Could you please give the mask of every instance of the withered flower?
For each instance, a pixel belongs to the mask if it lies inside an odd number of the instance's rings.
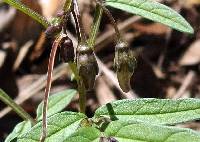
[[[131,87],[130,86],[130,80],[133,74],[137,63],[136,60],[134,51],[132,50],[128,47],[127,43],[123,42],[120,42],[116,45],[115,50],[115,55],[114,66],[116,70],[118,81],[121,88],[124,92],[129,92]]]

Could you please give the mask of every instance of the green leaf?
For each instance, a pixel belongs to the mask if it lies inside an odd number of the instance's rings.
[[[24,134],[30,130],[31,128],[31,122],[29,121],[24,121],[16,125],[14,129],[7,137],[5,141],[6,142],[10,142],[14,140],[19,136]]]
[[[77,130],[80,126],[80,121],[86,117],[84,114],[72,112],[63,112],[54,115],[48,118],[47,123],[48,128],[47,126],[48,131],[46,140],[44,141],[47,142],[53,142],[57,141],[58,142],[62,142],[68,137],[77,131]],[[37,123],[34,127],[33,126],[29,132],[23,135],[22,135],[18,138],[18,142],[38,142],[40,139],[41,134],[42,130],[42,122]]]
[[[66,90],[65,90],[50,96],[49,98],[48,109],[47,116],[50,116],[56,113],[61,111],[62,110],[70,103],[73,98],[77,93],[77,91],[72,89],[68,89]],[[44,102],[40,103],[37,109],[37,120],[41,120],[42,118],[42,111],[43,103]]]
[[[12,111],[15,111],[19,116],[25,120],[27,120],[31,121],[32,124],[36,123],[35,122],[33,118],[21,107],[12,100],[13,99],[8,96],[10,95],[7,95],[1,88],[0,91],[0,100],[6,104],[14,110]]]
[[[121,100],[111,103],[109,103],[103,106],[96,110],[95,114],[95,118],[96,117],[102,116],[109,117],[113,120],[119,120],[128,121],[132,120],[137,121],[149,122],[157,124],[173,124],[199,119],[200,117],[200,99],[180,99],[176,100],[162,99],[137,99],[135,100]]]
[[[64,142],[99,142],[100,132],[99,130],[93,127],[83,127],[85,128],[81,128],[75,133],[65,140]]]
[[[19,0],[4,0],[2,1],[14,7],[24,13],[31,17],[35,20],[40,23],[46,28],[51,24],[47,21],[47,19],[42,16],[38,13],[29,8],[25,5]]]
[[[189,129],[180,128],[170,127],[165,126],[153,125],[149,123],[128,122],[115,121],[109,124],[105,131],[105,133],[107,136],[108,137],[113,137],[120,142],[200,142],[200,133],[198,133]]]
[[[180,15],[177,12],[166,6],[157,2],[150,0],[106,0],[106,5],[129,12],[133,14],[136,14],[148,19],[158,22],[159,22],[177,30],[188,33],[193,33],[194,31],[193,29],[187,21]]]

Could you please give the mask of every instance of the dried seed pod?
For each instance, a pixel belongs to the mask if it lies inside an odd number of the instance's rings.
[[[133,76],[134,70],[137,64],[134,52],[128,47],[127,43],[123,42],[120,42],[116,45],[115,50],[115,55],[114,66],[116,70],[118,81],[121,88],[124,92],[126,92],[130,91],[130,81],[132,74]]]
[[[93,89],[96,78],[97,73],[98,75],[99,68],[98,70],[98,65],[95,57],[94,52],[85,45],[79,45],[77,51],[77,66],[79,73],[79,75],[83,81],[83,83],[85,87],[86,91],[91,91]]]
[[[64,63],[65,62],[73,62],[74,60],[74,56],[75,58],[73,43],[71,39],[67,36],[65,38],[64,36],[60,44],[60,56]]]

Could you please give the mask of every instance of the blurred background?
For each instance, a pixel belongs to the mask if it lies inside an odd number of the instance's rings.
[[[137,58],[137,67],[131,81],[132,90],[128,93],[123,93],[118,84],[113,68],[115,37],[114,31],[105,14],[103,16],[99,33],[96,41],[95,52],[100,61],[99,62],[100,73],[96,81],[95,88],[87,97],[87,115],[91,116],[97,107],[114,100],[121,99],[150,98],[168,98],[172,99],[183,98],[200,98],[200,0],[159,0],[177,11],[191,24],[194,29],[195,33],[192,35],[185,34],[171,29],[165,26],[119,10],[109,8],[117,22],[119,27],[125,38],[130,44],[131,48],[135,51]],[[49,56],[53,40],[45,38],[44,32],[45,30],[42,26],[24,14],[5,4],[0,0],[0,87],[29,113],[34,117],[37,106],[43,99],[44,89],[46,82],[46,75]],[[67,64],[63,64],[58,54],[55,65],[53,76],[53,84],[51,90],[52,93],[60,91],[69,88],[77,88],[76,82],[71,80],[71,72]],[[22,0],[22,2],[48,19],[54,17],[61,8],[64,0]],[[4,140],[6,136],[10,133],[16,124],[23,120],[10,110],[0,101],[0,142]],[[78,0],[82,16],[84,28],[87,35],[89,34],[91,25],[93,21],[95,6],[94,0]],[[68,32],[74,43],[77,44],[74,23],[71,18],[68,23]],[[66,110],[78,111],[78,97],[76,97]],[[200,131],[200,123],[196,122],[192,122],[182,125],[182,127],[189,127]]]

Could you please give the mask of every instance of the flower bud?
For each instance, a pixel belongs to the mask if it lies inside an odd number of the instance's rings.
[[[86,90],[87,91],[91,91],[93,89],[96,78],[96,74],[97,75],[99,71],[97,62],[93,51],[85,45],[79,45],[77,51],[77,66],[79,73],[79,75],[83,81],[84,86]]]
[[[65,62],[72,62],[74,61],[74,57],[75,57],[73,44],[72,40],[68,37],[66,36],[65,38],[64,36],[60,44],[60,56],[64,63]]]
[[[137,63],[136,60],[134,52],[129,48],[125,42],[120,42],[116,45],[115,50],[115,55],[114,66],[116,70],[118,81],[121,88],[124,92],[126,92],[130,91],[130,80],[133,74]]]
[[[53,26],[49,26],[46,30],[45,33],[48,38],[50,38],[54,36],[60,32],[61,32],[62,28],[61,25],[51,25]]]

